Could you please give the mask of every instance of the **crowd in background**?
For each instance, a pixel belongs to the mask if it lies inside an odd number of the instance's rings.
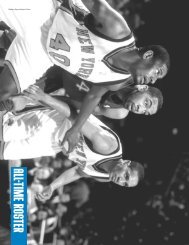
[[[22,166],[28,166],[28,244],[37,245],[40,239],[42,222],[46,221],[46,226],[44,240],[44,244],[73,245],[103,245],[114,244],[123,245],[127,242],[133,245],[142,244],[152,244],[155,239],[158,244],[189,244],[188,230],[189,220],[189,202],[187,194],[189,190],[189,154],[182,156],[169,182],[165,185],[160,178],[153,183],[147,178],[138,192],[142,196],[135,203],[132,199],[136,196],[130,193],[135,190],[128,191],[126,201],[122,204],[116,204],[113,200],[116,196],[115,192],[118,192],[116,201],[123,200],[118,197],[120,189],[112,184],[106,184],[98,183],[92,180],[85,181],[81,180],[63,187],[54,193],[52,198],[44,203],[37,201],[34,197],[34,192],[42,190],[43,186],[47,185],[63,171],[74,164],[68,160],[60,153],[56,158],[46,157],[38,159],[30,159],[22,161]],[[5,242],[8,234],[5,228],[3,228],[0,240],[2,244],[10,244]],[[8,162],[3,162],[0,168],[8,175]],[[109,226],[109,231],[104,233],[103,226],[110,222],[113,224]],[[125,210],[121,212],[117,209],[125,204]],[[102,206],[103,213],[99,213],[98,205]],[[108,202],[111,207],[104,207],[106,203],[99,202]],[[7,194],[6,204],[8,207],[8,196]],[[101,195],[101,200],[95,199]],[[9,218],[7,213],[7,223]],[[113,209],[115,213],[111,213]],[[107,195],[103,198],[102,195]]]
[[[120,205],[115,205],[111,199],[111,192],[113,187],[110,183],[102,190],[109,200],[114,205],[119,217],[116,227],[113,225],[111,230],[104,237],[99,223],[99,219],[94,206],[96,202],[95,197],[95,191],[102,189],[101,184],[90,181],[86,181],[80,180],[73,184],[68,185],[54,194],[52,199],[43,204],[35,201],[35,206],[29,217],[31,234],[38,240],[40,235],[40,226],[43,219],[48,219],[46,233],[49,234],[45,236],[45,243],[51,243],[55,238],[60,242],[57,244],[74,245],[95,245],[116,244],[121,245],[127,242],[133,245],[138,244],[149,244],[153,243],[154,239],[160,244],[177,244],[181,241],[181,244],[189,244],[189,240],[187,228],[189,224],[189,204],[187,194],[189,190],[189,155],[184,155],[180,160],[170,180],[166,186],[161,179],[157,180],[153,185],[146,179],[141,190],[143,195],[150,192],[147,197],[141,198],[138,204],[132,201],[132,205],[125,206],[125,210],[124,214],[120,215],[117,209]],[[39,165],[36,171],[34,167],[29,172],[33,176],[30,188],[35,190],[45,183],[47,183],[57,176],[62,171],[70,167],[72,163],[59,154],[59,157],[50,161],[46,158],[47,162]],[[104,216],[104,218],[109,218],[108,222],[114,222],[114,215],[108,217]],[[45,158],[42,158],[42,163]]]
[[[38,244],[41,232],[41,225],[44,220],[46,221],[46,233],[44,239],[45,244],[68,245],[125,245],[126,243],[134,245],[142,244],[147,245],[156,243],[161,245],[166,244],[174,244],[189,245],[188,226],[189,228],[189,202],[188,198],[189,186],[189,155],[184,155],[183,157],[179,156],[175,170],[171,175],[170,181],[164,182],[164,178],[160,176],[158,180],[153,181],[147,177],[142,185],[139,189],[126,191],[125,196],[125,200],[121,203],[123,193],[119,187],[114,187],[113,184],[103,184],[90,180],[85,181],[81,180],[61,188],[55,192],[51,200],[44,203],[38,202],[34,197],[34,192],[41,190],[62,172],[74,164],[68,160],[61,154],[54,157],[45,157],[38,159],[30,159],[22,161],[22,165],[28,167],[28,203],[29,207],[28,218],[28,244]],[[155,0],[108,0],[108,2],[126,18],[132,29],[136,30],[146,23],[143,15],[144,9]],[[10,212],[9,207],[8,161],[3,161],[0,165],[0,172],[1,178],[5,184],[0,188],[0,195],[4,197],[1,203],[1,209],[0,218],[1,222],[0,231],[0,244],[4,245],[10,244],[9,229],[9,220]],[[105,231],[105,226],[109,224],[107,233]],[[107,202],[111,208],[106,206]],[[105,198],[100,198],[100,196],[105,196]]]

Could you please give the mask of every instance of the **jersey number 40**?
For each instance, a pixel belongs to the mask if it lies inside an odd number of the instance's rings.
[[[61,34],[57,33],[56,38],[54,39],[51,38],[50,43],[50,47],[55,50],[62,50],[68,52],[70,52],[70,47],[67,43],[64,38]],[[56,52],[49,52],[50,55],[58,62],[65,66],[70,66],[70,59],[67,57],[63,55],[55,53]]]

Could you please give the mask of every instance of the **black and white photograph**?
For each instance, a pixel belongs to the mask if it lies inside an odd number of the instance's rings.
[[[186,1],[155,0],[0,0],[0,183],[0,245],[7,245],[169,245],[189,245],[189,119],[188,115],[189,95],[187,57],[188,53],[187,36],[187,12]]]

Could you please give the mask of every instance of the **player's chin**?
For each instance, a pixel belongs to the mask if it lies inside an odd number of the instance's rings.
[[[111,173],[109,177],[109,180],[114,183],[116,183],[116,176],[115,175]]]
[[[125,184],[123,183],[117,182],[113,182],[116,184],[122,187],[125,187]]]
[[[135,84],[140,85],[146,85],[150,83],[150,81],[147,77],[143,76],[137,76],[136,78],[135,76],[134,82],[135,80]]]
[[[135,76],[134,79],[135,84],[138,85],[142,85],[144,81],[142,76]]]
[[[125,186],[125,183],[123,182],[118,181],[116,177],[115,176],[111,178],[111,181],[115,184],[119,185],[120,186]]]

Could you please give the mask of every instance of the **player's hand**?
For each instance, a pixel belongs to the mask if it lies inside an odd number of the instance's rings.
[[[41,91],[43,90],[36,85],[32,85],[30,86],[29,86],[27,90],[24,91],[24,94],[34,101],[38,101],[37,102],[41,101],[45,101],[46,95],[43,91]]]
[[[39,192],[35,194],[36,199],[42,202],[44,202],[49,199],[50,199],[53,193],[53,191],[51,185],[47,186],[44,188],[42,192]]]
[[[73,127],[69,129],[66,133],[63,140],[62,144],[64,147],[64,145],[67,141],[68,145],[68,151],[65,153],[68,154],[73,151],[75,147],[78,143],[80,138],[80,132],[79,132],[75,129]]]

